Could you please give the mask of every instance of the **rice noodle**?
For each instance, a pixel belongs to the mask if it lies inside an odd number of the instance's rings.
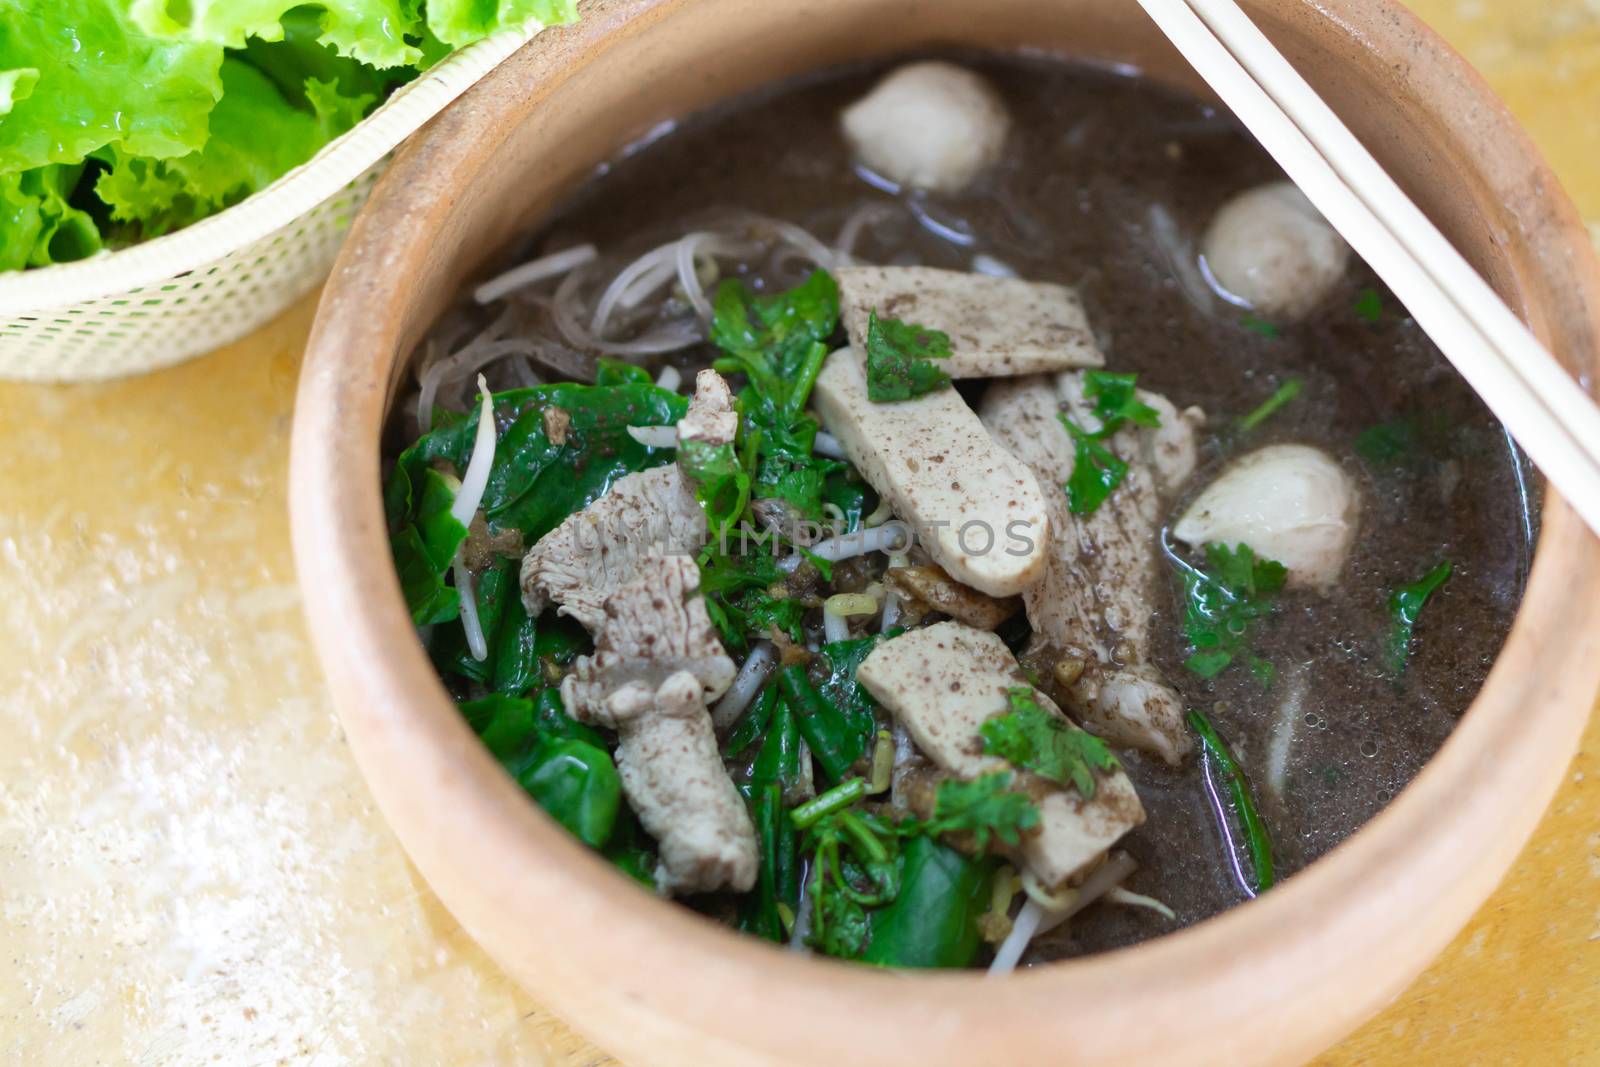
[[[1150,205],[1148,216],[1150,232],[1157,246],[1167,260],[1180,287],[1193,305],[1200,310],[1210,312],[1214,303],[1214,291],[1203,273],[1202,264],[1180,232],[1177,223],[1169,211],[1160,202]]]
[[[479,372],[490,363],[509,356],[525,358],[535,352],[536,346],[531,342],[519,338],[478,344],[474,342],[454,355],[435,363],[426,372],[420,386],[417,414],[420,432],[427,433],[431,427],[432,414],[442,388]]]
[[[860,530],[818,542],[808,549],[808,554],[828,562],[836,562],[875,552],[886,551],[893,547],[908,548],[912,542],[912,532],[904,522],[893,521],[874,528]],[[797,554],[780,561],[780,567],[792,572],[807,555]]]
[[[1128,854],[1119,852],[1112,856],[1091,874],[1074,892],[1072,902],[1056,912],[1047,909],[1031,898],[1027,900],[1015,920],[1011,932],[997,950],[988,972],[991,977],[1011,973],[1034,937],[1048,933],[1105,895],[1134,872],[1138,865]]]
[[[772,642],[762,641],[753,648],[726,693],[710,710],[714,728],[721,733],[732,727],[760,691],[775,665],[776,651]]]
[[[640,291],[633,294],[633,306],[666,283],[676,271],[675,256],[679,244],[696,234],[690,235],[656,247],[625,266],[610,282],[597,303],[589,325],[589,331],[597,339],[605,336],[611,315],[625,294],[638,282]]]
[[[834,252],[844,260],[855,260],[855,247],[863,232],[900,217],[899,205],[875,201],[859,207],[847,217],[834,242]]]
[[[677,449],[679,440],[676,426],[670,425],[639,427],[627,426],[626,431],[636,442],[648,448],[663,449]]]
[[[630,342],[607,342],[592,334],[578,319],[579,292],[587,277],[583,268],[569,273],[557,289],[550,304],[551,318],[567,342],[578,348],[596,351],[602,354],[624,357],[638,357],[679,350],[699,342],[704,336],[701,324],[692,320],[670,323]]]
[[[976,237],[970,224],[964,219],[958,217],[949,219],[941,218],[930,210],[923,197],[914,195],[905,201],[907,208],[922,227],[938,238],[961,247],[969,247],[976,243]]]
[[[582,244],[522,264],[480,285],[474,292],[474,300],[480,305],[490,304],[517,290],[565,273],[592,261],[597,257],[597,248],[592,244]]]
[[[713,314],[711,305],[705,295],[696,270],[695,257],[698,246],[706,235],[695,233],[686,236],[677,243],[675,259],[679,285],[701,321],[709,323]]]
[[[475,356],[485,347],[500,340],[514,323],[514,311],[508,309],[476,334],[459,350],[448,356],[436,358],[432,350],[424,354],[428,357],[418,369],[419,391],[418,395],[417,422],[420,435],[431,431],[431,421],[439,390],[448,377],[451,381],[475,372],[482,364],[476,362]]]
[[[825,432],[820,431],[815,434],[813,445],[813,451],[818,455],[833,459],[848,460],[848,456],[841,442],[832,435]]]
[[[480,374],[478,380],[481,397],[480,415],[471,456],[451,508],[451,515],[464,526],[468,526],[476,514],[486,489],[496,449],[496,427],[492,400],[484,376]]]
[[[542,379],[533,369],[529,361],[529,356],[522,354],[513,354],[506,361],[512,369],[520,387],[531,388],[542,384]]]

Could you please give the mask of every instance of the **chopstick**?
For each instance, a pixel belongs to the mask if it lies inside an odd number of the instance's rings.
[[[1327,105],[1232,0],[1138,0],[1160,29],[1347,241],[1380,276],[1554,486],[1594,532],[1600,533],[1600,409],[1382,168]]]

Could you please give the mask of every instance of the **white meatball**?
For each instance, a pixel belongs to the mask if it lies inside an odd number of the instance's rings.
[[[901,67],[882,80],[869,94],[845,110],[840,118],[844,133],[859,160],[875,172],[902,185],[948,193],[959,192],[999,159],[1010,125],[1010,117],[996,91],[980,76],[950,63],[922,62]]]
[[[1320,304],[1344,274],[1351,251],[1346,243],[1295,185],[1283,182],[1264,185],[1238,195],[1218,211],[1203,241],[1203,256],[1210,275],[1225,297],[1267,316],[1294,320],[1306,316]]]
[[[1342,468],[1320,450],[1306,445],[1285,444],[1265,447],[1233,461],[1199,496],[1173,528],[1173,536],[1193,547],[1219,542],[1231,547],[1244,543],[1260,558],[1275,560],[1286,566],[1289,586],[1326,589],[1337,580],[1356,532],[1359,502],[1355,488]]]

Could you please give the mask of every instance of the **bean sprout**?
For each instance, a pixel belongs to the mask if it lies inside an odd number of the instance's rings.
[[[827,562],[837,562],[875,552],[887,551],[897,547],[903,550],[912,544],[912,532],[905,523],[893,521],[874,528],[860,530],[818,542],[808,550],[809,554]],[[782,560],[780,566],[791,573],[806,556],[800,553]]]
[[[678,445],[678,434],[676,426],[670,425],[639,427],[627,426],[626,431],[636,442],[648,448],[663,449],[676,449]]]
[[[813,449],[816,454],[828,458],[842,460],[849,460],[848,455],[840,441],[831,434],[819,431],[815,434],[813,442]]]
[[[761,689],[775,665],[775,648],[771,642],[762,641],[752,649],[728,690],[712,709],[711,714],[714,727],[720,734],[733,726]]]

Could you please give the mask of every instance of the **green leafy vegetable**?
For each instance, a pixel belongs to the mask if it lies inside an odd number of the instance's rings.
[[[1256,623],[1271,613],[1275,597],[1283,588],[1287,570],[1278,562],[1257,559],[1250,547],[1241,544],[1233,551],[1221,543],[1206,546],[1209,571],[1183,565],[1185,616],[1184,628],[1191,650],[1184,665],[1202,678],[1215,678],[1240,656],[1248,656],[1251,670],[1265,682],[1271,682],[1271,664],[1248,653],[1250,635]]]
[[[1282,385],[1264,402],[1248,414],[1239,420],[1238,427],[1240,431],[1247,433],[1255,429],[1284,406],[1295,399],[1302,392],[1303,384],[1299,379],[1290,379]]]
[[[1079,515],[1090,514],[1100,506],[1126,477],[1129,466],[1102,443],[1129,423],[1148,428],[1160,427],[1159,413],[1136,398],[1136,375],[1089,370],[1084,376],[1084,398],[1094,403],[1093,414],[1101,425],[1094,433],[1080,426],[1064,412],[1057,416],[1073,440],[1075,449],[1074,469],[1066,486],[1071,513]]]
[[[1367,288],[1362,290],[1355,305],[1354,310],[1358,319],[1370,325],[1375,324],[1380,321],[1384,313],[1384,303],[1382,297],[1375,289]]]
[[[145,34],[131,23],[123,0],[51,0],[47,4],[11,1],[0,5],[0,71],[10,72],[10,107],[0,128],[0,175],[54,163],[80,164],[94,151],[113,144],[150,158],[169,158],[200,150],[208,140],[208,117],[222,94],[222,49],[214,44]]]
[[[1207,718],[1196,709],[1188,713],[1189,724],[1200,737],[1204,751],[1225,781],[1235,814],[1242,826],[1254,876],[1254,891],[1258,894],[1271,888],[1275,880],[1272,842],[1258,810],[1250,784],[1226,743]]]
[[[975,960],[982,940],[977,921],[990,904],[992,878],[998,864],[993,858],[971,858],[925,835],[909,838],[901,852],[896,875],[899,887],[892,902],[870,913],[866,944],[859,957],[865,962],[881,966],[908,968],[943,967],[967,967]]]
[[[797,717],[800,732],[829,781],[838,782],[844,779],[852,765],[864,755],[874,734],[874,726],[869,718],[865,726],[819,693],[807,677],[805,667],[798,663],[779,670],[777,677],[781,692]]]
[[[115,147],[103,152],[111,168],[97,180],[95,191],[117,221],[138,224],[143,237],[153,237],[191,224],[239,201],[310,158],[331,137],[328,125],[314,110],[291,107],[271,79],[243,60],[227,57],[220,66],[224,94],[209,117],[210,135],[202,149],[177,158],[159,159],[131,155]]]
[[[1391,421],[1375,425],[1361,432],[1355,439],[1356,452],[1369,464],[1380,470],[1392,468],[1403,464],[1418,451],[1422,444],[1421,428],[1415,418],[1403,417]]]
[[[492,396],[497,424],[506,428],[498,434],[495,458],[481,506],[493,530],[517,529],[530,545],[570,515],[600,497],[619,477],[672,461],[673,450],[645,448],[626,433],[627,426],[652,426],[678,422],[688,409],[685,397],[645,384],[598,386],[561,383],[503,392]],[[425,469],[441,463],[464,471],[476,434],[478,409],[419,438],[399,456],[384,497],[391,527],[403,523],[411,507],[412,487]],[[545,412],[558,407],[568,415],[565,437],[559,445],[547,437]]]
[[[866,345],[866,372],[869,400],[876,403],[904,401],[947,387],[950,381],[948,374],[934,361],[948,358],[951,354],[950,339],[946,333],[891,318],[880,318],[875,311],[870,313]]]
[[[1026,769],[1058,784],[1074,788],[1086,799],[1092,799],[1096,791],[1095,771],[1110,772],[1120,767],[1118,761],[1101,738],[1071,725],[1064,717],[1051,713],[1043,707],[1032,688],[1021,686],[1007,689],[1010,712],[988,719],[980,728],[985,752],[1000,756],[1017,768]]]
[[[1268,339],[1275,339],[1281,336],[1281,330],[1275,323],[1247,312],[1241,318],[1240,323],[1243,328]]]
[[[507,27],[569,21],[575,16],[573,0],[322,0],[314,5],[285,0],[12,0],[0,4],[0,248],[0,270],[80,259],[102,248],[144,239],[194,222],[263,188],[359,121],[393,89],[451,50]]]
[[[1396,676],[1404,672],[1409,658],[1416,622],[1427,601],[1448,579],[1453,571],[1452,563],[1444,560],[1415,583],[1401,586],[1389,597],[1388,606],[1391,622],[1391,631],[1387,648],[1387,663]]]
[[[18,173],[0,175],[0,271],[42,266],[84,258],[100,250],[102,242],[98,226],[91,216],[73,205],[72,198],[84,172],[82,165],[49,165]]]
[[[455,590],[444,587],[444,578],[459,547],[467,535],[467,530],[450,512],[457,488],[436,470],[426,469],[420,472],[422,488],[413,521],[392,536],[391,545],[408,607],[417,625],[426,625],[454,618],[459,606]]]
[[[825,954],[841,958],[857,958],[865,948],[868,931],[867,909],[893,901],[900,889],[899,838],[895,828],[882,817],[851,809],[836,810],[810,823],[801,841],[801,851],[812,855],[811,872],[807,890],[813,912],[807,943]]]
[[[1039,825],[1039,811],[1028,795],[1011,790],[1013,775],[1008,771],[997,771],[970,781],[951,779],[941,782],[936,792],[933,817],[918,828],[931,835],[968,832],[973,834],[974,847],[980,854],[986,849],[991,836],[1012,847],[1020,844],[1022,832]]]
[[[771,627],[775,627],[797,641],[803,640],[802,622],[805,611],[804,603],[788,596],[783,585],[788,576],[769,552],[757,550],[741,554],[713,551],[701,561],[701,587],[709,614],[725,644],[736,651],[746,648],[752,636],[765,636]]]
[[[552,689],[542,694],[537,702],[498,695],[462,704],[460,710],[490,751],[538,804],[575,836],[594,849],[604,849],[618,820],[621,793],[620,778],[603,740],[592,730],[569,719],[562,710],[558,693]]]

